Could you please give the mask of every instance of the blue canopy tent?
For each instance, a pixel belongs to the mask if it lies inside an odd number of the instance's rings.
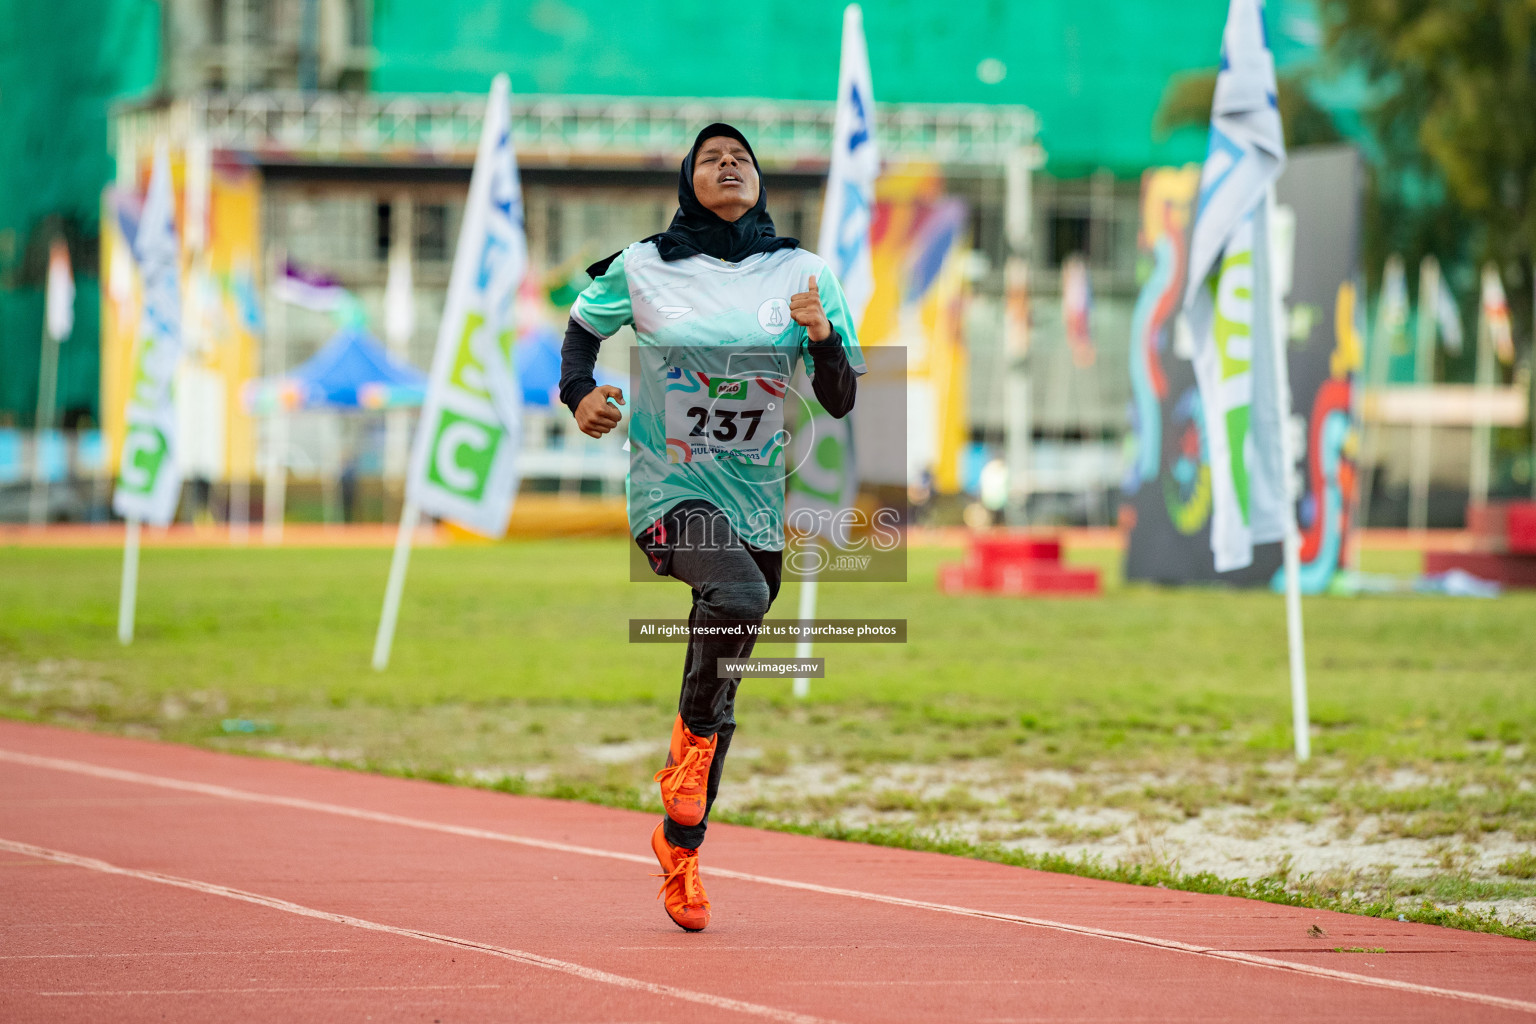
[[[280,539],[285,502],[288,452],[287,413],[308,411],[345,413],[380,412],[422,406],[428,381],[427,375],[388,352],[381,343],[358,325],[348,325],[336,333],[315,355],[286,375],[250,381],[243,390],[244,405],[254,414],[273,416],[273,445],[267,465],[264,533],[270,544]],[[331,477],[324,476],[327,510],[334,505]],[[352,462],[341,474],[356,473],[356,464]]]
[[[553,327],[543,323],[536,323],[521,334],[514,351],[514,363],[525,407],[536,408],[559,407],[559,388],[562,340]],[[626,383],[622,376],[613,374],[598,366],[593,373],[598,385],[610,385],[624,388]]]
[[[428,377],[388,352],[379,341],[357,325],[344,326],[311,358],[286,375],[251,381],[244,387],[243,402],[251,413],[273,417],[275,451],[267,466],[268,536],[274,543],[280,535],[281,510],[285,501],[288,426],[286,414],[298,412],[370,412],[419,407],[423,404]],[[561,357],[561,337],[550,325],[534,322],[523,331],[514,350],[514,363],[524,407],[530,410],[563,410],[558,399]],[[625,378],[600,368],[594,373],[598,383],[625,388]]]
[[[339,331],[315,355],[286,375],[249,382],[243,395],[248,410],[257,413],[315,410],[344,411],[373,411],[420,406],[424,399],[428,376],[388,352],[381,343],[360,327],[348,326]]]
[[[318,353],[287,375],[250,382],[245,391],[245,405],[254,413],[315,410],[368,411],[421,406],[428,377],[389,353],[377,340],[359,327],[347,327],[338,332]],[[535,324],[520,336],[513,355],[524,405],[536,408],[557,407],[561,364],[561,338],[549,325]],[[598,367],[595,375],[599,384],[625,387],[623,378]]]
[[[514,350],[514,364],[521,390],[523,404],[528,407],[548,407],[558,403],[558,394],[560,370],[560,340],[551,327],[539,323],[521,336]]]

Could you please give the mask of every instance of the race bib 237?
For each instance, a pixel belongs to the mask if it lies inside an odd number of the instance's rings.
[[[746,375],[711,375],[677,366],[666,368],[664,415],[668,461],[675,463],[722,459],[766,466],[782,465],[789,438],[783,427],[786,381],[770,376]]]

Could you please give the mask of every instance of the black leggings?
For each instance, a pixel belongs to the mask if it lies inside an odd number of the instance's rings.
[[[783,552],[760,549],[741,541],[719,509],[704,501],[688,501],[673,508],[637,540],[658,573],[672,576],[692,586],[691,629],[700,624],[725,621],[756,623],[763,619],[780,589]],[[718,736],[708,780],[705,818],[697,826],[682,826],[668,818],[665,823],[665,837],[675,847],[696,848],[702,843],[735,727],[734,704],[741,677],[718,678],[717,660],[749,658],[755,641],[750,637],[703,640],[690,636],[685,657],[678,712],[690,732],[701,737]]]

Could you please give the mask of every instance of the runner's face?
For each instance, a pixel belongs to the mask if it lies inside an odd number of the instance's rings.
[[[696,154],[693,178],[694,191],[701,204],[729,223],[736,221],[756,204],[759,194],[759,178],[756,166],[746,148],[736,139],[722,136],[707,139]]]

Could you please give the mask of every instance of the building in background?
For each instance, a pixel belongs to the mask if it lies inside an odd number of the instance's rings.
[[[224,193],[251,195],[259,214],[241,243],[251,252],[217,255],[225,222],[212,220],[202,274],[207,305],[245,333],[250,352],[221,362],[223,415],[226,471],[248,472],[260,442],[232,399],[233,374],[279,372],[310,356],[336,328],[333,316],[276,300],[271,285],[289,264],[333,279],[358,299],[362,313],[381,335],[390,260],[410,259],[413,327],[394,343],[416,365],[426,365],[443,294],[485,86],[498,70],[512,75],[531,249],[552,319],[587,262],[663,226],[674,204],[675,165],[697,126],[716,116],[736,120],[758,143],[781,232],[807,238],[817,222],[837,64],[838,10],[776,0],[728,15],[703,2],[418,0],[165,0],[147,37],[144,0],[73,0],[141,44],[138,77],[120,74],[95,93],[97,134],[75,143],[96,153],[97,188],[112,175],[126,194],[139,178],[151,136],[163,128],[177,139],[198,204],[219,209]],[[965,436],[996,447],[1004,434],[1003,267],[1009,254],[1003,219],[1010,160],[1031,166],[1028,188],[1033,408],[1040,483],[1075,502],[1085,464],[1100,486],[1113,485],[1130,394],[1123,367],[1138,276],[1136,240],[1140,173],[1202,157],[1203,130],[1155,131],[1154,121],[1171,82],[1214,66],[1225,7],[1223,0],[1085,1],[1068,5],[866,4],[865,20],[892,176],[932,175],[967,211],[954,251],[965,254]],[[5,275],[16,314],[0,323],[11,372],[0,395],[0,415],[26,425],[36,398],[21,355],[36,346],[25,276]],[[1080,255],[1091,283],[1094,367],[1074,362],[1059,309],[1060,266]],[[1316,60],[1319,30],[1306,0],[1278,0],[1270,5],[1281,68]],[[98,386],[98,368],[80,361],[65,364],[66,388],[90,396]],[[296,438],[309,459],[348,449],[349,439],[303,437]],[[83,240],[98,237],[92,200],[74,197]],[[11,230],[29,252],[40,214]],[[249,272],[258,302],[242,308],[240,274]],[[90,55],[103,69],[118,57],[104,42]],[[103,110],[109,97],[122,98],[109,133]],[[78,57],[82,42],[59,35],[60,52]],[[116,388],[110,364],[99,372],[103,394]]]

